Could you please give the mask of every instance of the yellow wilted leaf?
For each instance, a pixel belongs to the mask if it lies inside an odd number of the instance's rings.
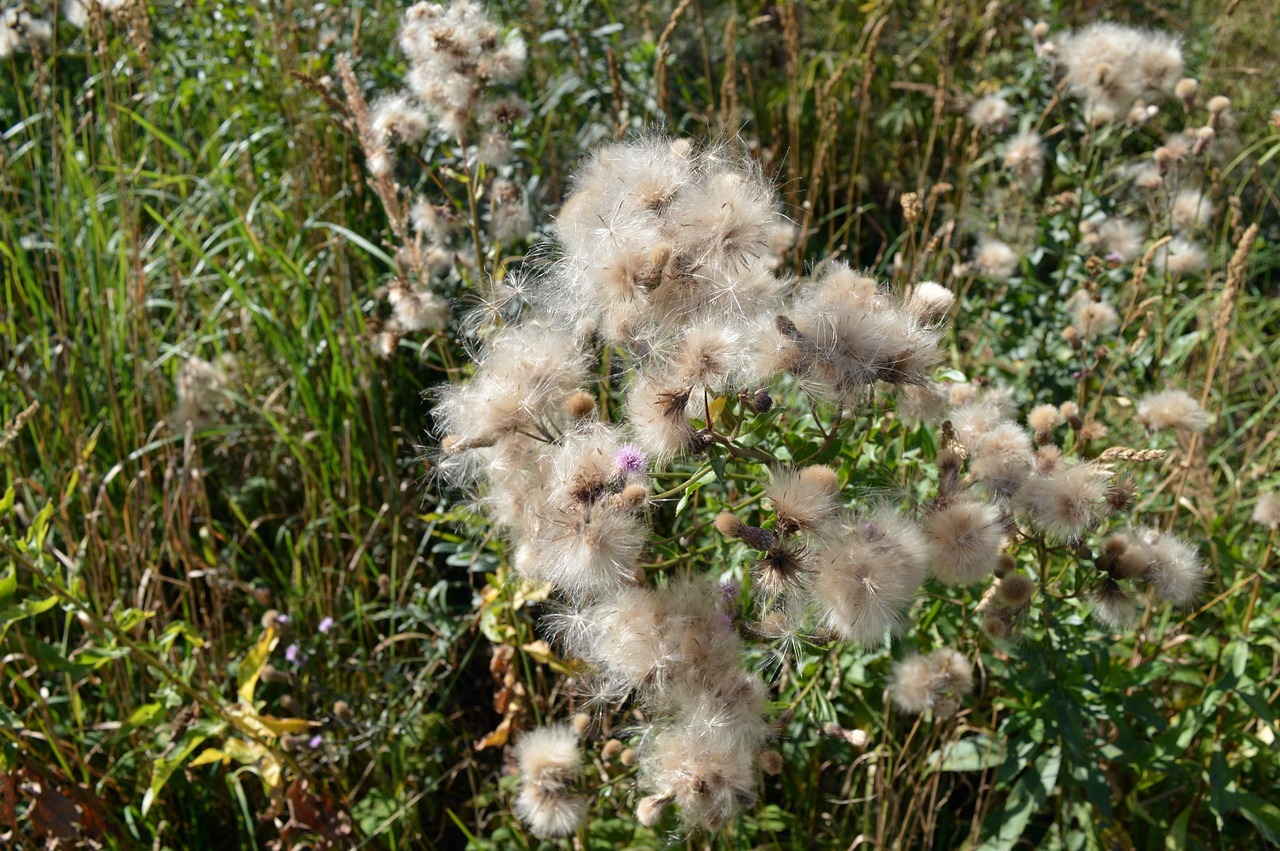
[[[211,747],[206,749],[188,764],[188,768],[192,768],[217,762],[225,763],[229,761],[230,757],[223,751],[217,748]]]
[[[519,588],[513,600],[512,607],[518,609],[527,604],[545,601],[550,595],[552,588],[551,583],[547,582],[536,583],[532,582],[526,582]]]
[[[228,757],[234,759],[241,764],[246,765],[254,763],[265,756],[269,756],[269,751],[259,743],[236,738],[229,738],[224,742],[223,747]]]
[[[319,724],[304,719],[282,718],[259,715],[253,707],[246,704],[238,704],[228,709],[228,714],[242,731],[258,737],[275,737],[285,733],[295,733],[304,731]]]
[[[500,747],[506,744],[509,738],[512,718],[508,715],[500,724],[496,729],[479,741],[475,743],[475,750],[479,751],[489,747]]]
[[[278,789],[282,784],[282,767],[278,758],[273,753],[266,753],[263,758],[260,767],[260,775],[265,785],[270,789]]]
[[[727,404],[727,397],[721,396],[713,400],[708,405],[708,426],[720,419],[720,417]]]
[[[295,733],[306,731],[312,727],[319,726],[321,722],[310,721],[305,719],[289,718],[282,718],[266,715],[259,715],[258,720],[266,727],[276,734]]]
[[[578,663],[565,661],[556,655],[546,640],[540,640],[520,646],[521,650],[539,662],[547,665],[557,672],[569,676],[573,676],[577,673]]]
[[[246,656],[237,670],[238,694],[245,704],[252,704],[256,685],[268,658],[279,642],[279,636],[276,630],[276,626],[273,622],[263,632],[254,648]]]
[[[537,661],[544,663],[550,663],[554,661],[559,661],[558,658],[551,649],[549,643],[544,640],[539,640],[522,645],[521,650],[532,657]]]

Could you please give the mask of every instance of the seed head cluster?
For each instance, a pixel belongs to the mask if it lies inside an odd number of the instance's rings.
[[[742,641],[721,588],[702,578],[650,578],[645,566],[654,524],[652,468],[702,453],[727,437],[717,432],[713,400],[740,399],[744,413],[771,409],[769,387],[784,379],[817,400],[855,406],[879,383],[923,386],[936,360],[939,329],[955,302],[950,290],[925,281],[899,296],[843,263],[826,263],[801,280],[780,271],[795,228],[780,214],[776,194],[757,166],[725,144],[701,148],[655,134],[598,149],[578,172],[537,271],[525,280],[512,319],[485,324],[471,379],[437,389],[436,414],[444,450],[439,467],[454,483],[472,489],[494,525],[511,539],[511,565],[523,581],[549,585],[558,608],[546,621],[566,653],[588,664],[587,689],[601,703],[634,702],[647,720],[635,750],[641,788],[638,818],[653,823],[673,804],[688,827],[716,827],[754,799],[760,755],[773,731],[765,719],[765,685],[746,667]],[[876,646],[905,625],[908,610],[930,567],[930,544],[917,522],[890,505],[852,513],[842,503],[837,472],[819,464],[796,469],[776,467],[761,488],[774,522],[765,530],[725,512],[715,525],[756,552],[752,593],[785,634],[817,633]],[[970,574],[995,555],[982,517],[965,524],[953,548]],[[555,819],[540,821],[531,797],[522,810],[535,829],[551,832]],[[626,399],[621,408],[596,404],[602,392]],[[615,368],[598,368],[607,352]]]

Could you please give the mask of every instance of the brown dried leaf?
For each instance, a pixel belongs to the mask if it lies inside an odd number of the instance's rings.
[[[494,645],[493,653],[490,664],[490,671],[496,680],[501,681],[510,666],[511,661],[514,656],[515,648],[510,645],[504,644]]]
[[[292,782],[284,793],[290,819],[281,829],[281,839],[284,847],[293,848],[295,840],[309,839],[307,846],[320,851],[336,851],[340,848],[352,847],[350,839],[353,830],[346,812],[339,807],[335,799],[313,793],[305,779],[299,779]]]
[[[17,791],[18,782],[15,774],[6,774],[0,777],[0,827],[15,827],[17,818],[16,813]]]
[[[64,840],[71,842],[81,837],[79,825],[81,816],[72,800],[42,780],[37,799],[31,815],[33,825],[38,834],[48,839]]]

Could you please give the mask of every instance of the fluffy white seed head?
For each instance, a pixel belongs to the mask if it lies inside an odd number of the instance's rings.
[[[981,581],[992,573],[996,566],[1003,534],[999,511],[996,507],[976,500],[962,499],[932,513],[925,520],[923,524],[929,547],[929,571],[937,580],[948,585],[971,585]]]
[[[847,520],[842,535],[834,536],[831,545],[816,554],[814,575],[810,589],[815,606],[823,623],[843,639],[855,641],[867,646],[877,646],[883,643],[886,632],[897,633],[903,628],[907,611],[927,571],[928,546],[922,533],[913,523],[892,509],[883,506],[865,517],[852,517]]]
[[[1000,132],[1008,125],[1013,113],[1011,105],[1000,94],[992,94],[983,97],[974,102],[968,112],[969,119],[980,129],[987,132]]]
[[[1110,333],[1118,327],[1120,318],[1116,310],[1106,301],[1094,301],[1092,297],[1085,292],[1084,298],[1077,300],[1072,313],[1073,325],[1083,339],[1091,341]]]
[[[972,666],[962,654],[950,648],[942,647],[927,655],[913,654],[894,664],[888,689],[894,704],[901,710],[910,714],[921,714],[930,710],[939,718],[949,717],[958,709],[960,700],[973,691]]]
[[[1194,598],[1204,581],[1204,568],[1195,549],[1171,533],[1152,528],[1142,528],[1116,536],[1108,542],[1108,548],[1117,553],[1119,569],[1124,577],[1139,579],[1147,583],[1158,600],[1186,606]]]
[[[1094,254],[1114,262],[1123,263],[1131,262],[1141,254],[1144,242],[1144,236],[1141,226],[1131,220],[1118,217],[1112,217],[1091,225],[1083,240]]]
[[[1195,398],[1185,391],[1176,388],[1144,395],[1138,402],[1136,409],[1137,419],[1151,431],[1170,429],[1187,433],[1203,432],[1208,427],[1208,416]]]
[[[982,275],[997,282],[1006,282],[1017,273],[1019,258],[1015,251],[1005,243],[996,239],[986,238],[979,242],[974,257],[974,265]]]
[[[1254,508],[1252,515],[1253,521],[1272,529],[1280,529],[1280,491],[1273,490],[1260,494]]]
[[[1184,237],[1179,236],[1157,249],[1153,258],[1153,264],[1156,269],[1170,275],[1196,275],[1202,273],[1208,264],[1208,258],[1204,249],[1196,243]]]
[[[1105,504],[1106,489],[1110,474],[1104,467],[1091,463],[1058,466],[1047,474],[1029,476],[1014,496],[1014,504],[1031,522],[1050,536],[1062,540],[1078,537],[1093,528],[1100,518]]]
[[[783,534],[799,530],[812,532],[820,529],[835,517],[839,510],[838,491],[838,480],[834,471],[825,466],[815,466],[800,470],[788,469],[774,469],[764,490],[776,517],[775,528]]]
[[[1189,234],[1205,228],[1211,219],[1213,206],[1208,196],[1200,189],[1184,189],[1174,196],[1172,204],[1172,219],[1174,232]]]
[[[1032,468],[1032,449],[1030,436],[1017,423],[1010,421],[1002,421],[977,432],[971,425],[958,433],[970,448],[972,459],[970,469],[973,478],[984,486],[995,497],[1005,499],[1014,494],[1030,476]]]
[[[1017,178],[1026,187],[1032,186],[1042,177],[1044,164],[1043,144],[1040,135],[1032,131],[1023,131],[1011,137],[1006,143],[1003,158],[1003,166]]]
[[[955,295],[948,289],[934,281],[924,281],[913,287],[906,301],[906,306],[924,325],[934,325],[943,321],[955,303]]]

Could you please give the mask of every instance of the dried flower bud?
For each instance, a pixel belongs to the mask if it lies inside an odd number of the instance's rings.
[[[784,764],[782,755],[778,752],[774,750],[768,750],[761,753],[759,760],[762,772],[766,775],[775,776],[781,773]]]
[[[1012,556],[1007,553],[1002,553],[999,558],[994,573],[998,578],[1002,578],[1012,573],[1017,568],[1016,561]]]
[[[629,767],[635,765],[636,757],[634,749],[630,748],[626,748],[620,753],[619,760],[622,765]]]
[[[332,707],[332,713],[334,717],[341,720],[345,720],[350,718],[352,713],[347,702],[342,700],[337,700]]]
[[[596,400],[592,394],[579,390],[570,395],[565,404],[566,411],[572,419],[577,420],[586,419],[594,414],[596,409]]]
[[[714,523],[718,531],[725,536],[731,538],[737,538],[741,536],[742,530],[747,526],[741,520],[731,513],[727,511],[722,511],[716,517]]]
[[[1106,499],[1108,507],[1112,513],[1122,512],[1128,507],[1136,493],[1136,487],[1132,479],[1127,476],[1114,481],[1107,490]]]
[[[291,682],[293,678],[292,674],[286,671],[282,671],[271,664],[267,664],[262,668],[261,675],[262,681],[270,683],[281,683],[286,684]]]
[[[1043,21],[1039,21],[1034,26],[1032,30],[1033,38],[1038,41],[1043,39],[1050,33],[1050,27],[1048,23]]]
[[[649,494],[648,488],[640,484],[633,483],[624,488],[617,498],[618,503],[621,508],[628,510],[635,510],[641,508],[647,503]]]
[[[801,470],[800,475],[801,480],[832,494],[838,493],[839,483],[837,472],[826,465],[812,465]]]
[[[1007,637],[1010,631],[1008,622],[997,613],[991,612],[984,617],[982,626],[984,630],[991,638],[999,640]]]
[[[623,750],[623,745],[621,741],[615,738],[612,738],[607,741],[602,749],[601,754],[603,760],[609,762],[616,758]]]
[[[1001,602],[1010,607],[1020,609],[1028,605],[1035,590],[1035,582],[1022,573],[1011,573],[1001,578],[997,587],[997,593]]]
[[[1211,113],[1215,115],[1221,114],[1229,109],[1231,105],[1230,99],[1224,96],[1220,95],[1212,98],[1208,101],[1208,108]]]
[[[773,400],[768,390],[763,388],[756,391],[752,397],[752,406],[754,411],[758,413],[765,413],[771,410],[773,406]]]
[[[1099,440],[1105,437],[1109,432],[1108,426],[1096,420],[1092,420],[1082,425],[1078,430],[1080,438],[1085,441]]]
[[[575,733],[580,737],[584,736],[590,725],[591,721],[590,717],[584,713],[575,713],[570,720],[571,726]]]

